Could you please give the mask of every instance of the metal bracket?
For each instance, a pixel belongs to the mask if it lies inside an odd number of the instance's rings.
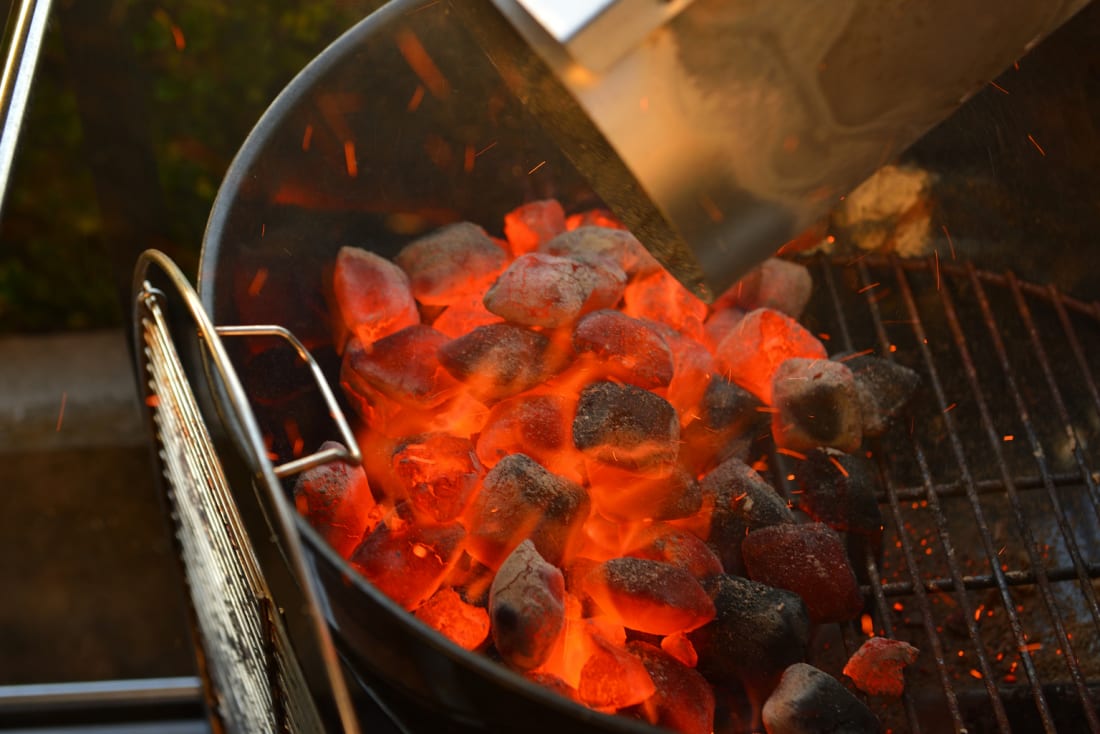
[[[305,346],[286,328],[275,325],[257,325],[255,326],[219,326],[214,329],[219,336],[276,336],[285,340],[294,348],[299,356],[309,367],[329,411],[340,433],[343,445],[348,448],[329,448],[273,467],[276,478],[285,478],[322,464],[337,460],[357,466],[361,463],[362,457],[353,433],[330,388],[320,367]]]

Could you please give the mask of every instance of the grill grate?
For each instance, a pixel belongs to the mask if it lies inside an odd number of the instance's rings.
[[[910,673],[903,707],[906,721],[896,721],[896,705],[882,712],[891,726],[912,731],[1100,731],[1096,707],[1100,676],[1100,613],[1096,588],[1100,574],[1100,500],[1095,469],[1100,443],[1100,398],[1090,366],[1100,360],[1100,305],[1072,299],[1055,290],[935,258],[909,261],[879,256],[850,260],[820,258],[812,263],[819,286],[805,320],[812,330],[827,336],[832,351],[869,349],[919,371],[923,382],[908,423],[902,422],[871,448],[882,479],[882,504],[887,525],[883,558],[868,558],[867,576],[876,632],[908,641],[923,651]],[[845,656],[859,643],[860,633],[852,626],[841,635]]]
[[[177,267],[162,253],[147,250],[139,260],[135,275],[134,299],[135,338],[142,347],[138,362],[149,419],[155,430],[167,509],[175,533],[176,549],[188,588],[190,617],[211,725],[215,731],[264,731],[311,732],[337,729],[352,734],[359,731],[336,659],[293,528],[275,503],[242,505],[241,498],[260,499],[262,487],[276,487],[276,476],[289,476],[316,463],[337,458],[358,460],[358,453],[322,451],[276,467],[255,460],[261,442],[227,444],[223,416],[231,414],[245,437],[257,434],[242,391],[221,342],[222,336],[282,336],[296,349],[319,379],[323,374],[301,344],[281,328],[266,326],[213,328],[198,302],[197,297]],[[320,386],[327,408],[346,442],[352,434],[325,386]],[[224,390],[223,403],[216,407],[218,390]],[[246,448],[254,454],[248,463]]]

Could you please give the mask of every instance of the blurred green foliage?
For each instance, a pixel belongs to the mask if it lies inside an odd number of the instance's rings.
[[[133,82],[143,93],[145,118],[134,122],[148,132],[160,190],[155,199],[162,211],[163,244],[180,259],[186,272],[194,273],[206,219],[224,172],[255,122],[285,84],[331,41],[382,2],[378,0],[312,0],[293,3],[268,3],[252,0],[99,0],[96,17],[104,26],[91,31],[110,35],[132,61]],[[74,65],[100,63],[101,59],[82,57],[62,28],[65,1],[55,4],[24,125],[0,230],[0,332],[28,332],[113,326],[129,320],[117,284],[117,254],[100,217],[99,200],[112,181],[93,180],[81,118],[96,96],[74,94]]]

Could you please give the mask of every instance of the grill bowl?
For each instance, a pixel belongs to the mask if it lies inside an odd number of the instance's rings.
[[[389,257],[415,236],[450,221],[501,222],[504,214],[526,199],[557,197],[569,210],[600,205],[579,176],[500,80],[489,59],[441,2],[414,13],[416,3],[390,3],[343,35],[299,74],[265,113],[241,148],[220,189],[205,234],[198,287],[202,302],[216,324],[276,324],[291,330],[311,351],[335,385],[339,364],[330,336],[331,315],[325,285],[338,248],[352,244]],[[641,732],[653,729],[638,722],[604,715],[560,698],[487,659],[457,647],[390,601],[333,552],[304,521],[299,520],[301,539],[322,590],[324,611],[351,677],[398,700],[386,702],[395,709],[442,716],[450,725],[492,730]],[[261,426],[281,426],[293,419],[310,451],[330,436],[331,421],[315,394],[304,393],[285,351],[232,343],[228,345]],[[430,90],[401,54],[413,35],[447,76],[449,91]],[[290,451],[276,436],[273,451]]]

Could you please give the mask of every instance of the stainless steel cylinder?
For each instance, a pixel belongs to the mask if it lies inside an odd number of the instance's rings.
[[[695,287],[723,288],[818,218],[874,170],[905,148],[1082,7],[1088,0],[599,0],[590,3],[550,0],[492,0],[497,7],[573,97],[634,179],[624,189],[621,176],[610,182],[572,139],[562,145],[600,193],[682,281]]]

